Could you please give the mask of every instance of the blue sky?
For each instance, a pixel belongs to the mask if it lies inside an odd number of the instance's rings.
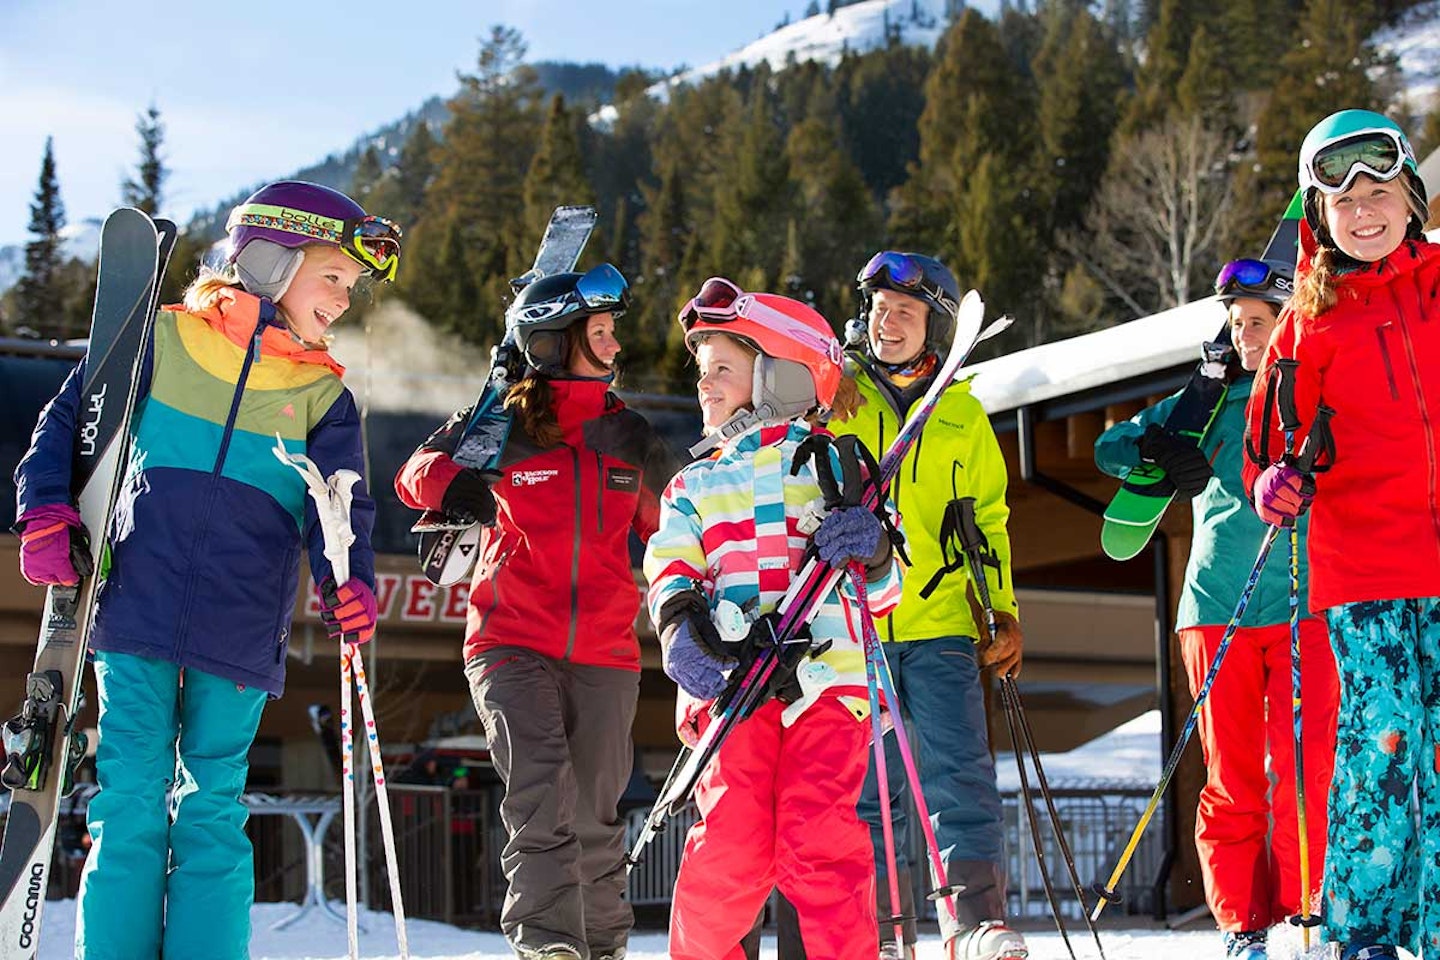
[[[0,0],[0,245],[24,241],[46,136],[53,135],[62,198],[69,221],[102,215],[119,202],[119,185],[139,156],[135,119],[153,100],[166,123],[167,213],[181,220],[255,182],[283,175],[349,145],[358,135],[399,117],[433,94],[449,95],[457,88],[456,72],[473,70],[480,39],[495,22],[517,27],[529,44],[530,58],[668,67],[704,64],[768,32],[789,12],[798,16],[805,0],[413,0],[388,4],[365,0],[249,0],[232,4],[168,0]]]

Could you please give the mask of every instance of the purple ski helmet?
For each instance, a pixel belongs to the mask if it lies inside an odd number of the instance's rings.
[[[303,259],[299,248],[315,242],[334,244],[364,268],[365,274],[383,283],[395,279],[401,250],[401,231],[399,226],[383,218],[368,216],[358,204],[340,191],[305,181],[280,181],[261,188],[232,210],[227,224],[230,246],[228,261],[237,267],[243,287],[255,295],[278,299],[288,286]]]

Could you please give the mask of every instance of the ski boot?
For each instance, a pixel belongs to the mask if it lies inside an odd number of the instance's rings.
[[[581,960],[581,953],[574,947],[568,944],[556,943],[534,948],[518,944],[511,944],[521,960]]]
[[[877,960],[916,960],[916,948],[914,944],[899,944],[893,941],[885,941],[880,943],[880,947]]]
[[[1222,936],[1226,951],[1225,958],[1238,958],[1238,960],[1264,960],[1267,956],[1267,931],[1251,931],[1227,932]]]
[[[1003,921],[985,920],[975,927],[967,929],[946,942],[946,960],[1022,960],[1030,955],[1022,935],[1008,928]]]
[[[620,946],[607,951],[603,950],[591,950],[591,960],[623,960],[627,955],[627,951],[626,947]]]
[[[1343,960],[1394,960],[1400,956],[1395,947],[1387,945],[1352,945],[1344,949],[1341,954]]]

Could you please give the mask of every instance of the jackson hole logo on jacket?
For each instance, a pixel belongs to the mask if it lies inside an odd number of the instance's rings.
[[[511,484],[517,487],[536,486],[556,478],[559,474],[559,469],[537,469],[533,470],[516,470],[511,475]]]

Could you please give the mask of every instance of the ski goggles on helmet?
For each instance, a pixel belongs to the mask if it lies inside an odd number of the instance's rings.
[[[909,255],[896,251],[883,251],[873,256],[858,273],[856,279],[861,286],[873,286],[877,285],[928,298],[935,304],[953,314],[958,310],[958,305],[939,283],[928,282],[924,266]]]
[[[1276,270],[1268,262],[1251,258],[1243,258],[1228,262],[1221,269],[1214,280],[1214,290],[1219,296],[1234,295],[1238,292],[1253,292],[1265,294],[1278,294],[1287,298],[1293,291],[1293,281]]]
[[[1356,176],[1363,173],[1383,182],[1393,179],[1402,172],[1407,161],[1414,165],[1415,159],[1407,140],[1395,131],[1381,128],[1363,131],[1327,144],[1317,149],[1305,166],[1311,185],[1328,194],[1342,193],[1350,188]]]
[[[592,313],[611,312],[621,312],[629,306],[628,283],[618,269],[608,263],[603,263],[588,271],[575,282],[575,294],[584,308]]]
[[[371,277],[382,282],[392,281],[396,274],[401,251],[401,227],[383,217],[369,216],[342,220],[287,207],[265,204],[243,204],[233,210],[227,222],[227,232],[245,226],[274,230],[321,242],[334,243],[347,255],[367,269]]]
[[[677,317],[686,333],[700,318],[722,323],[737,317],[736,303],[744,294],[737,285],[725,278],[711,277],[704,282],[696,295],[689,300]]]

